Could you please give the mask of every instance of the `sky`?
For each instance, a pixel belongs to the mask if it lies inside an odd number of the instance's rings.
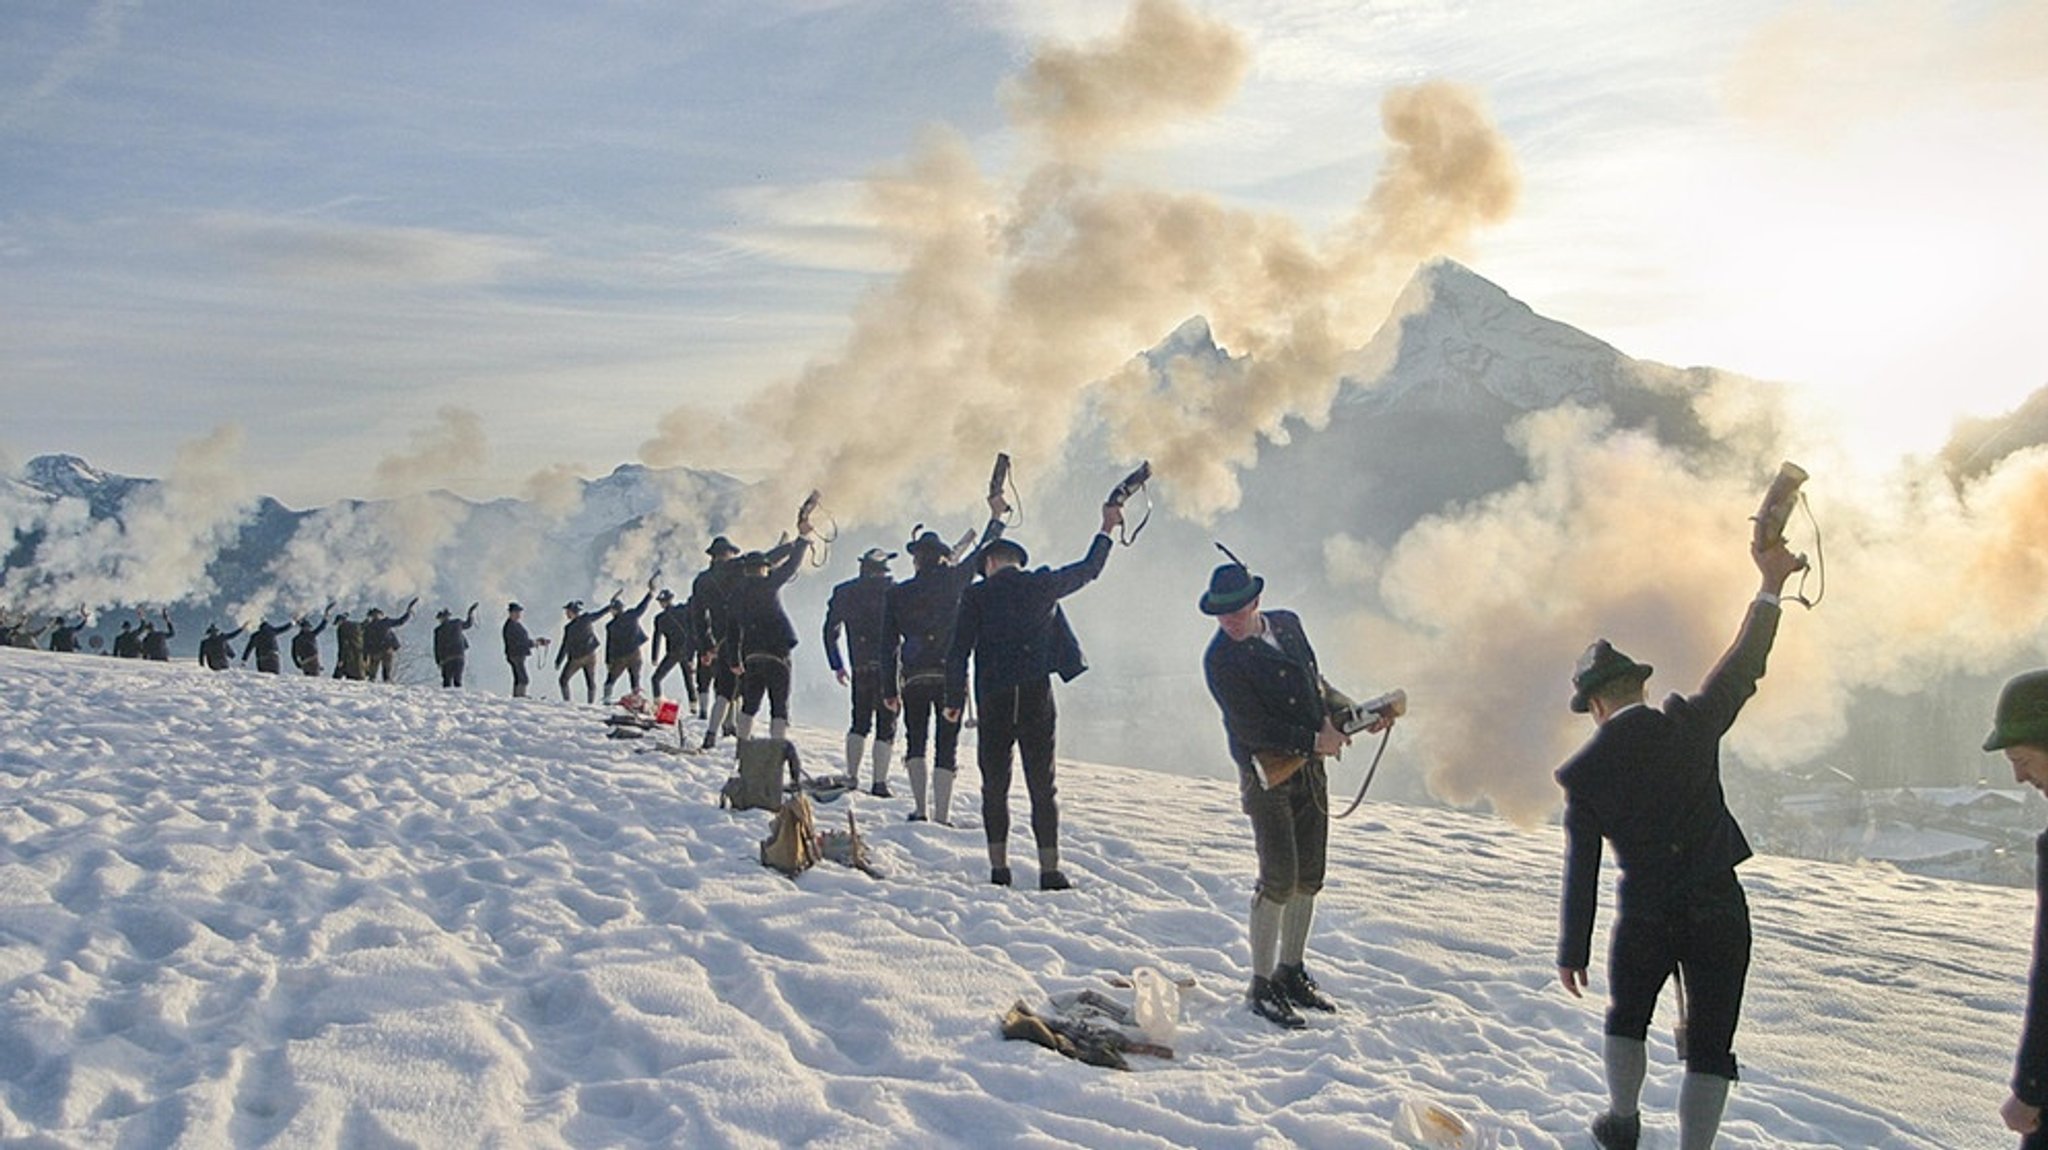
[[[1131,10],[1110,3],[747,2],[288,6],[22,0],[0,13],[0,465],[59,450],[126,474],[165,475],[183,446],[235,433],[250,486],[300,507],[392,490],[392,458],[440,460],[416,480],[479,498],[512,493],[551,467],[593,475],[648,456],[753,475],[791,464],[741,432],[697,436],[677,458],[676,423],[706,420],[850,357],[863,305],[906,274],[906,254],[875,210],[874,181],[911,164],[942,130],[993,186],[1022,187],[1039,168],[1016,95],[1035,58],[1112,38]],[[1519,172],[1514,203],[1458,237],[1454,254],[1534,307],[1644,358],[1792,382],[1872,456],[1932,449],[1959,415],[2007,411],[2048,379],[2033,303],[2048,296],[2048,226],[2037,204],[2048,175],[2048,9],[2029,3],[1564,3],[1156,2],[1233,30],[1244,50],[1226,74],[1171,78],[1212,85],[1101,161],[1106,178],[1288,222],[1312,237],[1343,228],[1390,160],[1381,102],[1398,89],[1444,80],[1477,94]],[[1177,319],[1121,334],[1125,357],[1165,337]]]
[[[971,1147],[997,1145],[1224,1150],[1336,1145],[1384,1150],[1578,1150],[1605,1099],[1598,1056],[1606,971],[1576,1000],[1559,987],[1553,964],[1561,832],[1475,813],[1368,803],[1336,824],[1305,962],[1340,1010],[1283,1033],[1243,1007],[1254,849],[1227,763],[1197,778],[1163,775],[1156,764],[1060,763],[1064,892],[1039,892],[1015,792],[1015,887],[989,884],[974,772],[962,773],[950,827],[914,822],[900,764],[892,799],[849,794],[815,804],[819,830],[859,828],[874,876],[827,860],[791,881],[757,862],[770,814],[717,806],[732,751],[656,753],[674,734],[611,741],[596,709],[554,701],[57,654],[0,649],[0,1115],[11,1141],[81,1147]],[[1741,867],[1757,936],[1721,1145],[1759,1150],[1971,1150],[2012,1145],[1999,1121],[2026,988],[2032,892],[1917,877],[1889,868],[1759,856]],[[1083,990],[1132,1007],[1126,982],[1148,967],[1188,983],[1152,1032],[1175,1056],[1129,1055],[1126,1074],[1000,1037],[1000,1019],[1018,1001],[1043,1015]],[[1650,1035],[1644,1145],[1676,1146],[1673,1000],[1667,993]],[[1403,1106],[1447,1106],[1479,1135],[1433,1143],[1399,1136]],[[839,731],[800,724],[790,732],[811,775],[839,770]],[[1380,776],[1416,769],[1412,744],[1397,739]],[[1339,763],[1332,788],[1354,788],[1364,765]]]

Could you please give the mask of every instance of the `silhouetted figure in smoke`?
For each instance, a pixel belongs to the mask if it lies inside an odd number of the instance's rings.
[[[663,680],[672,669],[679,669],[691,711],[698,714],[699,696],[696,679],[695,650],[691,635],[687,602],[679,604],[673,602],[673,592],[664,588],[656,595],[661,607],[654,618],[651,654],[655,667],[651,677],[652,694],[657,701],[663,697]]]
[[[418,600],[416,595],[399,617],[388,617],[378,608],[371,608],[363,628],[363,650],[368,678],[372,681],[391,682],[396,654],[401,645],[395,629],[409,622]]]
[[[244,627],[238,627],[229,632],[221,632],[216,625],[209,624],[198,648],[197,659],[200,665],[214,671],[227,671],[231,666],[231,641],[243,633]]]
[[[607,605],[612,617],[605,627],[605,649],[607,672],[603,690],[603,700],[609,704],[613,686],[622,675],[628,676],[631,693],[640,692],[640,679],[643,661],[642,650],[648,640],[648,635],[640,626],[639,621],[652,601],[656,579],[651,577],[648,581],[646,592],[636,606],[628,609],[616,597]]]
[[[914,564],[913,577],[891,588],[886,603],[882,677],[887,690],[897,693],[891,705],[899,709],[904,723],[906,766],[913,794],[912,822],[926,819],[927,761],[930,765],[931,819],[950,826],[950,807],[956,776],[960,720],[948,717],[945,708],[946,665],[963,592],[979,572],[989,546],[1002,537],[1008,505],[999,496],[989,499],[991,515],[975,550],[956,563],[954,550],[933,531],[925,531],[905,546]],[[962,538],[961,546],[972,540],[971,534]]]
[[[332,607],[331,603],[319,613],[318,624],[311,622],[312,616],[301,616],[297,621],[297,630],[292,639],[290,651],[294,665],[306,676],[315,677],[322,673],[318,636],[328,627],[327,612]]]
[[[516,601],[507,605],[507,618],[501,629],[505,655],[511,670],[513,698],[523,698],[528,696],[530,680],[526,661],[538,645],[545,644],[545,639],[536,641],[529,633],[523,622],[523,606]]]
[[[124,620],[112,643],[112,652],[115,657],[130,659],[140,659],[142,655],[140,631],[135,630],[133,621]]]
[[[138,634],[140,657],[149,661],[170,662],[168,642],[176,633],[166,610],[160,612],[163,627],[159,628],[145,618]]]
[[[437,624],[433,634],[434,657],[440,670],[443,688],[461,688],[469,643],[464,632],[472,627],[478,604],[473,601],[463,619],[455,619],[447,608],[437,611]]]
[[[1111,531],[1124,521],[1120,505],[1105,503],[1100,528],[1084,558],[1060,569],[1025,570],[1026,550],[1008,538],[991,543],[985,550],[985,579],[965,590],[947,664],[947,718],[957,721],[967,699],[969,661],[973,663],[975,703],[980,720],[976,751],[983,784],[982,810],[993,884],[1010,885],[1007,848],[1013,752],[1020,756],[1031,805],[1031,825],[1038,852],[1041,890],[1067,889],[1071,884],[1059,865],[1059,820],[1055,784],[1056,720],[1051,675],[1069,680],[1086,669],[1079,646],[1058,603],[1100,576],[1111,549]]]
[[[350,619],[347,611],[335,614],[333,620],[337,644],[337,661],[333,678],[360,681],[365,678],[364,623]]]
[[[49,632],[48,650],[57,653],[76,653],[79,649],[77,634],[88,626],[88,617],[82,608],[75,624],[61,619],[55,620]]]
[[[845,742],[846,773],[850,786],[858,787],[859,766],[873,735],[871,792],[878,797],[891,797],[887,779],[893,754],[898,702],[893,684],[884,684],[883,669],[887,598],[894,584],[887,565],[896,555],[874,547],[859,557],[858,577],[837,584],[830,593],[822,632],[828,664],[841,686],[851,685],[851,719]],[[838,636],[843,629],[846,636],[846,659],[842,663]]]
[[[596,663],[601,644],[596,631],[596,622],[609,614],[609,606],[585,614],[580,600],[572,600],[564,605],[564,630],[554,663],[560,669],[559,686],[563,701],[570,701],[570,680],[579,670],[584,677],[586,689],[586,703],[595,703],[597,696]]]
[[[260,621],[250,633],[242,652],[241,659],[245,664],[254,654],[258,671],[267,674],[280,674],[282,665],[278,636],[292,627],[290,623],[272,625],[265,621]]]
[[[811,544],[811,526],[800,520],[798,537],[767,552],[750,552],[736,562],[744,577],[733,587],[727,613],[728,627],[718,643],[723,657],[729,660],[740,687],[740,713],[735,722],[736,735],[742,740],[751,737],[753,723],[765,697],[771,713],[769,737],[779,741],[787,738],[791,681],[790,653],[798,643],[795,631],[780,601],[780,589],[795,577]]]
[[[733,705],[738,693],[738,673],[733,669],[734,661],[723,655],[718,647],[725,630],[733,586],[743,574],[735,563],[741,551],[723,535],[714,538],[705,551],[711,562],[694,578],[688,607],[692,636],[699,663],[699,702],[711,696],[716,700],[708,703],[708,721],[702,748],[710,750],[721,731],[732,731]]]

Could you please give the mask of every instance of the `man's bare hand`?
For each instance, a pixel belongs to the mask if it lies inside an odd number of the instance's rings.
[[[1584,989],[1587,985],[1587,971],[1583,968],[1558,967],[1560,984],[1575,998],[1582,998]]]

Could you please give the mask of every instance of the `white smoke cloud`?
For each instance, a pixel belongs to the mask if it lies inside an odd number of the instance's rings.
[[[123,604],[172,604],[209,596],[215,589],[205,570],[222,548],[229,545],[252,509],[255,497],[238,462],[244,433],[230,424],[179,447],[167,478],[138,492],[122,507],[118,518],[94,520],[86,501],[63,497],[40,508],[21,498],[12,499],[6,515],[15,531],[41,531],[33,566],[8,573],[8,594],[26,608],[50,612]]]
[[[1380,112],[1391,146],[1387,169],[1351,218],[1324,237],[1310,237],[1289,219],[1229,208],[1209,198],[1120,182],[1107,174],[1112,155],[1226,105],[1251,63],[1238,33],[1172,0],[1143,0],[1107,42],[1044,48],[1012,90],[1009,105],[1034,152],[1019,176],[1008,181],[983,174],[962,140],[936,128],[909,163],[872,180],[872,212],[904,270],[861,303],[845,347],[728,417],[681,408],[668,414],[641,454],[656,466],[692,458],[716,442],[752,442],[760,457],[785,461],[767,481],[743,528],[772,531],[813,486],[847,524],[894,517],[904,505],[954,510],[971,502],[996,451],[1009,451],[1027,476],[1052,474],[1085,410],[1107,421],[1112,449],[1126,458],[1151,457],[1166,497],[1182,511],[1204,518],[1236,504],[1236,474],[1289,417],[1323,421],[1347,353],[1368,339],[1420,262],[1461,250],[1478,228],[1506,218],[1519,184],[1509,152],[1474,93],[1437,82],[1390,93]],[[1130,362],[1192,315],[1203,315],[1239,361],[1226,369],[1181,362],[1162,386]]]

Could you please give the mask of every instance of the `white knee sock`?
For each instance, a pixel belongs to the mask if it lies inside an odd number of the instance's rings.
[[[1680,1150],[1710,1150],[1716,1138],[1730,1086],[1730,1080],[1717,1075],[1689,1072],[1682,1079],[1679,1101]]]
[[[1253,972],[1256,977],[1271,978],[1278,964],[1278,952],[1285,905],[1259,895],[1253,898],[1250,917],[1250,942]]]
[[[1304,963],[1305,947],[1313,917],[1315,896],[1302,894],[1298,891],[1284,904],[1277,961],[1278,965],[1300,966]]]
[[[844,758],[846,778],[850,786],[858,787],[859,768],[863,759],[867,741],[866,736],[850,732],[845,736]]]
[[[1640,1092],[1645,1078],[1647,1066],[1647,1050],[1645,1041],[1608,1035],[1603,1040],[1603,1062],[1612,1113],[1624,1119],[1638,1113]]]
[[[872,772],[872,787],[885,789],[893,757],[893,742],[882,741],[878,739],[871,746]]]
[[[914,806],[913,816],[923,817],[927,815],[926,798],[928,775],[926,760],[921,757],[913,757],[905,760],[905,765],[911,785]]]

